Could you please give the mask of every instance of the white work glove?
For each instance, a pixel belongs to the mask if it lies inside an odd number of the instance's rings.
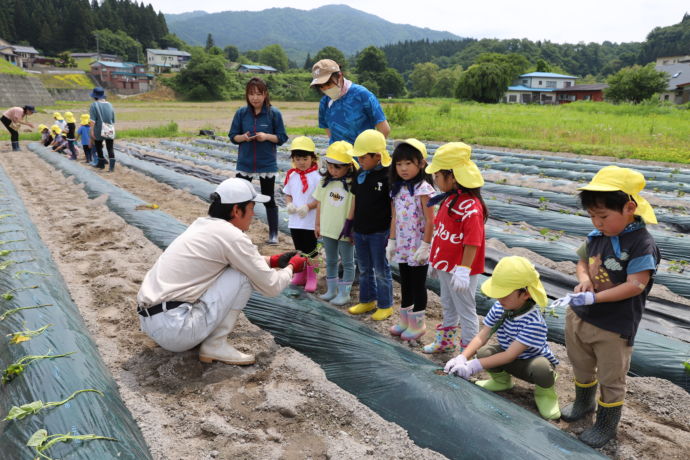
[[[427,278],[430,279],[438,279],[438,275],[435,268],[430,264],[429,264],[427,272]]]
[[[587,291],[579,293],[570,293],[563,297],[556,300],[552,303],[550,308],[554,309],[558,307],[566,307],[570,305],[577,306],[582,306],[591,305],[595,303],[595,293],[590,291]]]
[[[306,217],[310,210],[307,204],[302,206],[296,209],[296,211],[299,216],[303,218]]]
[[[467,358],[461,354],[449,360],[446,364],[444,368],[444,372],[448,374],[453,374],[458,366],[464,366],[467,362]]]
[[[297,212],[297,208],[292,202],[287,205],[287,210],[288,214],[294,214]]]
[[[397,245],[395,239],[388,239],[388,242],[386,248],[386,257],[389,262],[391,262],[395,254]]]
[[[451,286],[457,291],[463,291],[469,288],[470,281],[470,277],[471,269],[468,267],[457,265],[453,271],[453,275],[451,279]]]
[[[462,365],[458,366],[452,373],[466,380],[473,375],[478,373],[482,371],[483,367],[478,359],[474,359],[467,362]]]
[[[427,264],[429,259],[431,246],[429,243],[422,241],[419,247],[414,254],[413,258],[418,264],[423,265]]]

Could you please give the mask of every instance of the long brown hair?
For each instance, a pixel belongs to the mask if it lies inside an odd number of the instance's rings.
[[[251,107],[251,104],[249,100],[249,92],[258,92],[265,95],[264,105],[267,109],[271,107],[269,92],[267,85],[264,80],[258,77],[252,77],[248,82],[245,89],[245,95],[246,101],[248,106]]]

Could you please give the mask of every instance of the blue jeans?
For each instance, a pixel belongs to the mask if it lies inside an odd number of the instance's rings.
[[[389,235],[388,231],[369,234],[365,234],[354,232],[354,238],[360,272],[360,303],[366,303],[377,300],[377,308],[388,308],[392,306],[392,273],[385,254]]]
[[[326,255],[326,274],[327,278],[338,278],[338,263],[339,255],[343,266],[343,275],[342,282],[353,283],[355,271],[354,262],[354,246],[348,241],[335,239],[327,237],[322,237],[322,242]]]

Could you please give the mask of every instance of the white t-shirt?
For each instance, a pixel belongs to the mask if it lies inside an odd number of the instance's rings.
[[[303,192],[303,185],[299,173],[292,173],[287,184],[282,188],[284,193],[291,196],[293,204],[298,208],[304,205],[314,202],[315,200],[312,195],[316,189],[322,177],[317,170],[306,174],[308,189]],[[292,229],[298,229],[315,230],[316,211],[314,207],[303,219],[297,213],[289,215],[288,227]]]

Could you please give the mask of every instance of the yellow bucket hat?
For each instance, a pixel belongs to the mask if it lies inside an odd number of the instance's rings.
[[[471,147],[465,143],[459,142],[452,142],[443,145],[436,150],[431,163],[425,170],[427,173],[432,174],[441,170],[452,170],[456,181],[462,186],[466,188],[477,188],[484,185],[484,181],[480,171],[474,162],[470,160],[471,154]]]
[[[520,256],[509,256],[501,259],[495,267],[492,276],[481,285],[481,291],[486,295],[491,298],[499,299],[508,295],[517,289],[527,288],[530,295],[537,305],[546,307],[548,301],[547,296],[544,288],[540,280],[539,274],[529,260]]]
[[[67,121],[69,123],[73,123],[76,121],[74,115],[70,112],[65,112],[65,121]]]
[[[48,129],[48,127],[47,126],[43,124],[39,124],[38,127],[38,131],[41,132],[46,129]]]
[[[644,176],[640,172],[627,168],[623,168],[613,165],[600,169],[587,186],[578,188],[578,190],[584,190],[601,192],[622,191],[632,197],[638,205],[634,214],[639,216],[648,224],[657,224],[657,220],[653,209],[648,201],[638,193],[644,189],[646,182]]]
[[[54,134],[58,134],[62,131],[61,130],[60,126],[56,125],[52,125],[50,129]]]
[[[411,146],[420,152],[423,158],[425,161],[428,155],[426,147],[422,142],[414,138],[409,138],[401,141],[397,141],[394,145],[395,148],[402,144],[407,144]]]
[[[54,112],[53,117],[57,120],[64,120],[64,119],[60,112]]]
[[[88,125],[90,121],[90,117],[89,114],[82,114],[80,117],[80,124],[83,125]]]
[[[353,164],[355,170],[359,169],[359,166],[352,156],[353,146],[349,143],[345,141],[338,141],[333,143],[328,147],[324,158],[326,162],[336,164]]]
[[[381,154],[381,162],[382,166],[386,167],[390,165],[392,161],[391,157],[387,150],[386,137],[380,132],[373,129],[368,129],[358,135],[355,141],[352,155],[356,157],[362,156],[368,153],[376,153]]]
[[[311,152],[315,152],[316,149],[313,141],[311,138],[304,136],[300,136],[293,139],[290,145],[289,150],[299,150]]]

